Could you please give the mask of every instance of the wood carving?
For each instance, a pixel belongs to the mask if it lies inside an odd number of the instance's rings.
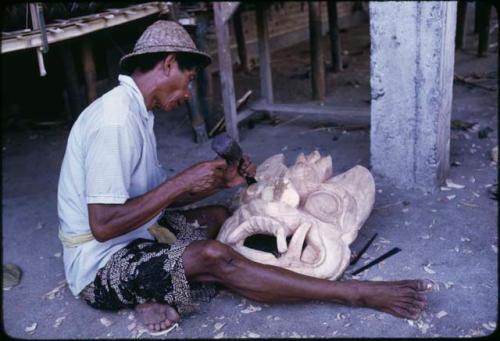
[[[263,162],[257,169],[256,178],[258,182],[248,187],[240,195],[238,208],[222,227],[217,239],[231,246],[239,253],[256,262],[282,267],[306,275],[334,280],[340,276],[348,265],[351,253],[349,246],[356,238],[359,230],[368,217],[373,207],[375,194],[375,186],[373,177],[367,169],[358,165],[339,175],[333,177],[331,156],[322,157],[317,150],[306,156],[302,153],[298,156],[294,165],[288,168],[283,154],[274,155]],[[244,245],[245,239],[256,234],[264,234],[276,236],[278,255],[250,248]],[[287,244],[287,236],[292,238]]]

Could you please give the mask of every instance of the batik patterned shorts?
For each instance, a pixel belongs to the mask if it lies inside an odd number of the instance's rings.
[[[192,241],[207,239],[206,230],[202,227],[187,222],[185,216],[178,211],[166,211],[159,220],[158,224],[167,228],[176,235],[177,239],[172,245],[162,244],[152,240],[142,239],[135,240],[115,253],[104,267],[99,270],[94,281],[85,287],[79,295],[91,306],[98,309],[115,310],[126,308],[132,308],[136,305],[148,302],[166,303],[176,308],[181,315],[189,313],[196,309],[193,301],[207,301],[215,295],[215,285],[209,284],[188,283],[185,274],[181,256],[185,249]]]

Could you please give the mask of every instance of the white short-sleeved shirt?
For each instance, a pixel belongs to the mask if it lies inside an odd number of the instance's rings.
[[[90,232],[87,204],[93,203],[112,204],[123,204],[127,199],[139,196],[155,188],[165,180],[165,173],[157,158],[156,140],[153,129],[154,114],[146,109],[144,98],[131,77],[119,75],[120,84],[89,105],[81,114],[71,129],[61,169],[58,187],[58,212],[61,231],[69,237]],[[106,264],[112,254],[125,246],[131,241],[138,238],[153,238],[146,229],[157,220],[157,216],[141,227],[119,237],[103,242],[92,240],[75,247],[64,247],[64,265],[66,278],[70,289],[74,295],[78,295],[85,286],[93,281],[98,270]]]

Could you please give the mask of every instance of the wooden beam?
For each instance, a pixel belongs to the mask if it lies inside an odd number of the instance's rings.
[[[295,115],[299,114],[327,116],[341,123],[370,123],[370,108],[367,106],[362,107],[362,106],[357,107],[353,106],[344,107],[334,106],[324,106],[317,102],[308,102],[297,104],[293,104],[279,103],[269,104],[262,100],[258,100],[248,104],[248,110],[261,111],[271,111],[283,114],[291,114]]]
[[[327,4],[328,17],[329,31],[331,58],[332,68],[333,72],[338,72],[342,70],[341,46],[340,41],[340,36],[338,30],[338,23],[337,2],[333,1],[328,1]]]
[[[222,89],[222,95],[226,129],[228,134],[238,142],[239,138],[237,125],[236,110],[234,83],[232,65],[230,43],[228,23],[223,21],[224,7],[222,2],[213,2],[217,41],[218,60],[219,66],[219,71]]]
[[[309,14],[310,38],[311,73],[312,89],[312,96],[314,100],[324,100],[325,96],[325,81],[324,60],[323,49],[321,39],[321,10],[320,3],[316,1],[308,2]]]
[[[133,14],[127,14],[122,10],[116,10],[110,16],[111,10],[106,11],[97,15],[92,15],[64,20],[54,24],[46,25],[47,31],[47,40],[49,44],[81,36],[93,32],[130,22],[168,9],[163,2],[154,2],[150,3],[135,5],[129,7],[138,11]],[[39,30],[32,31],[12,36],[2,34],[2,40],[1,53],[7,53],[19,50],[34,48],[42,46],[42,38]],[[80,26],[84,19],[86,26]],[[75,24],[80,22],[80,25]]]
[[[259,65],[260,73],[261,95],[268,103],[273,103],[274,100],[272,82],[272,77],[271,62],[269,40],[268,17],[268,9],[266,5],[267,4],[257,3],[256,21],[258,34]]]

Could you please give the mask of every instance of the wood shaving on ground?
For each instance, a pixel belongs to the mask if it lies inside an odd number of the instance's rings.
[[[215,322],[214,328],[214,332],[215,332],[219,331],[223,326],[224,328],[225,323],[223,323],[217,322],[216,324]]]
[[[437,272],[432,269],[431,270],[431,265],[430,263],[428,264],[423,267],[426,272],[430,274],[434,274]]]
[[[490,331],[495,331],[496,327],[496,322],[487,322],[489,323],[484,323],[482,324],[483,328],[484,328]]]
[[[256,312],[262,310],[262,308],[258,306],[248,305],[250,306],[243,310],[241,310],[241,313],[246,314]]]
[[[224,337],[224,332],[223,332],[216,334],[214,337],[214,339],[219,339]]]
[[[67,285],[67,284],[66,280],[61,280],[56,287],[42,296],[42,299],[49,299],[51,300],[61,296],[63,290]]]
[[[495,245],[491,245],[491,247],[494,253],[497,254],[498,254],[498,247]]]
[[[436,316],[439,320],[440,319],[448,315],[449,314],[445,311],[441,311],[437,313]]]
[[[461,199],[460,203],[465,206],[475,208],[480,207],[477,205],[472,203],[466,202],[462,200]]]
[[[39,222],[35,228],[37,230],[39,230],[43,228],[44,226],[44,224],[40,222]]]
[[[454,194],[452,195],[447,196],[445,197],[449,200],[454,200],[452,199],[456,198],[456,195]]]
[[[37,323],[35,321],[32,325],[25,328],[25,332],[29,334],[34,333],[37,327]]]
[[[54,254],[54,257],[58,258],[62,256],[62,253],[60,252],[58,252]]]
[[[100,323],[106,327],[108,327],[112,325],[113,323],[112,321],[105,317],[101,317],[103,318],[100,318]]]
[[[294,331],[290,336],[290,338],[301,338],[301,335]]]
[[[446,184],[448,188],[461,189],[465,188],[465,186],[460,184],[455,183],[450,179],[446,179]]]
[[[247,337],[252,338],[258,338],[262,337],[258,334],[253,332],[248,331],[250,332],[247,332]]]
[[[62,323],[66,317],[65,316],[61,316],[63,317],[60,317],[56,319],[54,324],[53,326],[54,328],[58,328]]]

